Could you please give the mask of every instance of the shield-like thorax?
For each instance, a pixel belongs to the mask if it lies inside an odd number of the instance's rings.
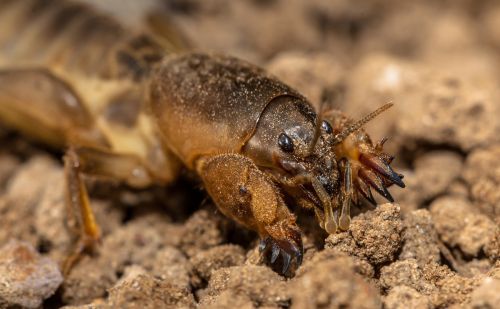
[[[295,91],[267,74],[263,70],[236,58],[203,54],[188,54],[166,59],[154,74],[150,90],[150,106],[166,144],[187,166],[192,168],[198,156],[229,152],[239,152],[247,140],[252,136],[260,116],[269,102],[274,98],[283,95],[302,97]]]

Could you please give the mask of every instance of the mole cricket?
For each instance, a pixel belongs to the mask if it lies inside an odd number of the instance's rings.
[[[301,233],[294,216],[285,203],[285,197],[315,214],[320,226],[329,233],[349,229],[351,204],[363,197],[374,203],[371,188],[393,202],[387,187],[393,184],[404,187],[402,176],[389,167],[393,157],[381,150],[386,139],[374,144],[361,127],[392,105],[387,104],[356,122],[337,110],[317,111],[304,96],[256,66],[230,56],[180,51],[169,37],[155,32],[133,33],[111,18],[101,15],[85,5],[70,1],[2,0],[0,4],[0,121],[31,138],[66,151],[64,158],[69,225],[77,238],[64,267],[66,273],[85,250],[95,248],[100,238],[100,230],[95,221],[82,175],[103,176],[118,180],[136,188],[173,183],[183,167],[192,170],[198,175],[211,198],[223,214],[249,229],[256,231],[261,239],[260,249],[272,265],[281,256],[281,273],[286,273],[293,262],[295,268],[301,264],[303,253]]]

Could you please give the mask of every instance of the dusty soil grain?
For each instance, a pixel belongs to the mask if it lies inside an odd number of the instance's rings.
[[[316,107],[336,107],[357,118],[388,101],[394,101],[395,107],[366,126],[374,141],[389,135],[386,150],[396,155],[395,168],[405,175],[406,189],[391,189],[397,204],[386,204],[380,198],[378,208],[367,206],[353,210],[355,214],[350,231],[328,236],[322,233],[307,213],[303,214],[305,251],[304,263],[293,278],[281,277],[262,263],[257,254],[258,241],[255,234],[243,230],[222,216],[210,201],[203,203],[197,184],[188,181],[169,189],[133,190],[114,184],[110,185],[90,180],[92,203],[103,232],[102,243],[97,252],[83,257],[63,283],[55,263],[60,262],[72,240],[66,231],[62,168],[59,154],[34,144],[4,128],[0,130],[0,252],[0,279],[35,292],[24,298],[17,292],[0,287],[0,306],[91,308],[315,308],[499,308],[500,252],[500,120],[500,98],[498,88],[500,73],[500,3],[491,0],[433,1],[404,2],[393,0],[362,1],[294,0],[252,1],[148,0],[142,6],[135,1],[120,1],[119,7],[102,1],[90,1],[137,27],[148,8],[167,15],[197,49],[224,52],[256,62],[304,93]],[[14,243],[32,258],[24,266],[6,259]],[[30,270],[30,281],[11,275],[14,269],[26,270]]]

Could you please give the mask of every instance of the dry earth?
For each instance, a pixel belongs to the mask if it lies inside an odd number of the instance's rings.
[[[147,6],[164,11],[198,49],[221,51],[256,62],[301,91],[317,105],[335,106],[356,118],[388,101],[395,102],[395,108],[370,123],[367,128],[375,140],[388,135],[387,151],[396,154],[395,167],[405,175],[406,189],[391,189],[397,202],[358,210],[349,231],[329,236],[321,233],[308,212],[300,213],[300,220],[305,232],[305,260],[293,278],[281,277],[259,261],[256,235],[240,228],[222,216],[210,201],[202,202],[205,194],[195,182],[185,180],[170,188],[156,188],[140,191],[89,179],[92,202],[103,231],[102,245],[95,254],[85,256],[64,281],[57,266],[71,242],[64,224],[63,172],[59,153],[34,144],[10,131],[0,129],[0,307],[135,308],[400,308],[500,308],[500,65],[500,2],[491,0],[426,1],[258,0],[234,1],[171,0],[160,2],[150,1]],[[124,5],[113,12],[130,21],[141,22],[134,5]]]

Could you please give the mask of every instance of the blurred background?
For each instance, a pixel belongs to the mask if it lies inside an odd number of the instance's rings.
[[[388,53],[410,59],[436,57],[449,58],[450,54],[480,53],[475,58],[491,57],[500,46],[500,4],[493,0],[459,0],[413,1],[365,0],[358,1],[336,0],[331,1],[321,0],[245,0],[241,1],[219,0],[173,0],[115,1],[83,0],[122,18],[126,24],[137,25],[145,15],[153,11],[169,14],[174,24],[180,28],[194,45],[199,48],[222,51],[258,62],[266,61],[283,52],[298,51],[327,51],[336,59],[350,63],[358,60],[367,54],[377,52]]]

